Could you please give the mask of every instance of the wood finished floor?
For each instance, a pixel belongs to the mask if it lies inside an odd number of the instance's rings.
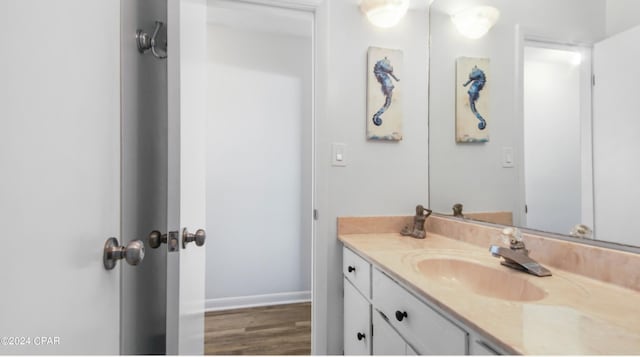
[[[305,303],[290,304],[231,310],[215,312],[207,312],[205,316],[205,354],[210,355],[311,355],[311,303]]]

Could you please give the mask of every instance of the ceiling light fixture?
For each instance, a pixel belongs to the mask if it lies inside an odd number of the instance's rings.
[[[577,66],[581,64],[582,62],[582,54],[579,52],[574,52],[572,55],[571,61],[570,61],[572,65]]]
[[[361,10],[372,24],[378,27],[385,28],[390,28],[396,26],[405,15],[409,7],[410,0],[361,0],[360,5]]]
[[[489,6],[476,6],[462,11],[451,16],[452,21],[455,25],[458,31],[464,36],[471,39],[478,39],[484,36],[494,25],[498,20],[500,16],[500,12],[497,8]]]

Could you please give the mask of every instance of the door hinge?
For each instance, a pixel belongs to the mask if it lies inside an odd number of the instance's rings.
[[[313,218],[314,220],[318,220],[319,216],[318,210],[316,209],[314,209],[313,212]]]
[[[528,212],[528,205],[525,205],[525,214],[529,213]]]
[[[592,74],[592,86],[595,86],[596,84],[596,79],[595,74]]]

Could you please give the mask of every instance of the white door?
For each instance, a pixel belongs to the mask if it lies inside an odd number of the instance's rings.
[[[594,72],[595,76],[593,129],[594,137],[594,162],[595,228],[600,239],[613,240],[623,244],[636,245],[640,244],[637,232],[633,229],[624,229],[636,219],[634,206],[640,199],[640,167],[637,163],[640,146],[637,135],[640,130],[640,120],[638,120],[637,80],[640,76],[640,67],[637,63],[640,53],[640,43],[637,39],[640,34],[640,25],[598,43],[594,47]]]
[[[590,64],[582,60],[581,49],[577,47],[557,48],[550,44],[547,48],[535,43],[524,48],[524,141],[525,187],[527,211],[526,218],[526,226],[533,229],[568,234],[577,223],[591,224],[582,219],[583,194],[582,163],[582,145],[585,140],[590,141],[590,137],[582,137],[585,113],[581,99],[590,90],[588,74],[586,86],[583,77],[584,65],[590,69]]]
[[[136,266],[123,265],[121,277],[121,300],[120,319],[121,331],[120,352],[125,355],[150,354],[165,354],[166,320],[166,245],[155,244],[147,239],[151,231],[165,232],[167,216],[167,189],[166,185],[167,165],[167,59],[156,58],[151,51],[139,53],[136,36],[138,29],[152,34],[158,21],[166,24],[166,3],[155,0],[120,0],[121,6],[121,137],[122,157],[121,190],[122,194],[121,229],[124,240],[145,239],[146,251],[143,264]],[[158,39],[163,50],[166,37],[164,25]]]
[[[205,162],[206,67],[206,0],[168,0],[167,38],[168,42],[168,107],[169,119],[168,210],[168,232],[178,232],[178,245],[175,251],[169,235],[167,260],[167,354],[203,354],[204,344],[205,248],[196,243],[202,243],[201,239],[182,245],[186,238],[185,230],[192,234],[205,227]]]
[[[103,264],[103,247],[108,237],[116,237],[122,242],[120,234],[120,1],[49,0],[2,0],[0,4],[0,79],[0,226],[3,232],[0,266],[0,354],[94,354],[111,355],[119,353],[120,272],[123,261],[118,262],[113,270],[106,270]]]

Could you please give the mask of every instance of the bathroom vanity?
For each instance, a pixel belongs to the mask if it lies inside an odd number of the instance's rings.
[[[501,349],[481,339],[470,342],[469,335],[478,337],[475,331],[427,301],[423,300],[374,265],[345,247],[343,251],[344,297],[345,326],[344,331],[344,351],[346,355],[415,355],[424,354],[447,355],[466,355],[469,350],[474,354],[500,354]]]
[[[560,246],[553,246],[556,257],[549,258],[538,237],[524,234],[532,256],[546,265],[554,275],[549,277],[538,277],[505,267],[487,251],[490,244],[501,244],[499,229],[439,216],[430,218],[425,240],[404,237],[397,233],[411,217],[339,218],[338,236],[343,245],[344,321],[344,354],[438,355],[535,354],[638,354],[640,350],[640,292],[640,282],[635,278],[615,280],[620,271],[608,270],[608,259],[617,259],[624,263],[629,276],[640,264],[638,255],[595,247],[580,248],[570,247],[571,252],[564,252]],[[599,260],[604,279],[582,269],[580,263],[587,257]],[[561,269],[553,262],[556,258],[573,266],[566,265]],[[549,245],[559,244],[549,239]]]

